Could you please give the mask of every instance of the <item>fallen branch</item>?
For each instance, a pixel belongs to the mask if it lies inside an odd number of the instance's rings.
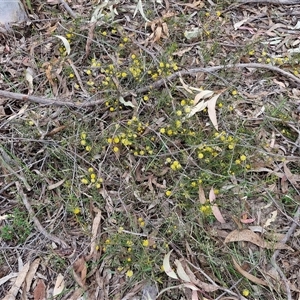
[[[225,70],[237,68],[246,68],[265,69],[280,74],[294,82],[300,85],[300,78],[297,77],[289,72],[283,70],[278,67],[267,64],[255,63],[246,63],[242,64],[231,64],[223,66],[216,66],[203,68],[201,67],[197,68],[193,68],[176,72],[165,78],[159,80],[150,85],[144,87],[139,89],[127,92],[121,95],[125,98],[135,93],[138,94],[147,92],[153,89],[156,89],[162,86],[168,81],[172,81],[176,78],[181,76],[194,74],[199,73],[212,73],[221,70]],[[78,103],[66,101],[64,101],[61,99],[52,99],[17,93],[0,90],[0,95],[5,97],[18,100],[27,101],[44,105],[63,106],[73,108],[83,108],[96,106],[102,104],[107,100],[104,99],[92,100],[88,100],[82,103]]]
[[[248,4],[249,3],[261,3],[272,4],[283,5],[287,5],[300,4],[300,0],[238,0],[238,3]]]
[[[77,14],[72,10],[66,1],[62,0],[60,0],[60,2],[68,13],[69,13],[71,17],[75,19],[77,18]]]
[[[24,192],[19,182],[17,182],[15,183],[19,194],[21,198],[23,203],[27,210],[30,216],[39,232],[43,235],[48,239],[58,244],[64,248],[69,248],[69,247],[64,241],[50,233],[49,234],[41,224],[35,215],[35,214],[27,198],[27,196]]]

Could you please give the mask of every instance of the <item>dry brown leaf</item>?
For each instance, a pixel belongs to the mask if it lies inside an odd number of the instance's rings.
[[[270,226],[271,223],[275,221],[277,216],[278,212],[276,209],[275,211],[271,212],[271,217],[268,219],[267,220],[264,225],[263,227],[265,228],[269,226]]]
[[[233,258],[233,263],[236,270],[245,277],[249,280],[259,285],[268,286],[267,282],[265,282],[265,281],[258,278],[242,269],[234,259]]]
[[[268,168],[262,167],[258,167],[260,168],[250,170],[249,173],[250,171],[253,172],[266,172],[271,174],[269,175],[274,175],[280,178],[283,178],[284,176],[284,174],[280,172],[277,172]]]
[[[287,161],[283,162],[283,164],[284,172],[286,176],[288,181],[290,181],[291,184],[297,185],[297,181],[300,181],[300,176],[298,175],[293,174],[290,170],[287,165],[288,161]]]
[[[101,220],[101,211],[99,210],[93,221],[92,230],[92,235],[91,246],[90,255],[91,257],[96,249],[96,239],[98,235],[98,232]]]
[[[19,273],[13,285],[7,294],[2,300],[14,300],[19,291],[20,288],[24,281],[29,270],[30,264],[30,262],[27,262],[23,267]]]
[[[57,296],[62,293],[62,292],[64,289],[65,285],[64,280],[64,276],[62,274],[58,274],[58,276],[57,276],[53,292],[53,297]]]
[[[177,56],[181,57],[187,52],[188,52],[194,48],[192,47],[189,47],[185,48],[181,50],[177,51],[172,54],[173,56]]]
[[[243,230],[235,230],[228,234],[224,241],[225,243],[241,241],[245,241],[250,242],[262,248],[271,249],[284,249],[294,251],[292,248],[282,243],[278,243],[274,244],[264,241],[262,238],[252,231],[247,229]]]
[[[216,102],[219,97],[222,94],[220,93],[214,96],[209,100],[207,102],[208,115],[213,125],[218,132],[218,124],[217,119],[215,105],[216,107]]]
[[[204,191],[201,185],[199,185],[198,193],[199,195],[199,200],[201,204],[205,204],[206,203],[206,199]]]
[[[217,285],[210,284],[203,282],[196,278],[196,277],[192,271],[189,267],[186,262],[182,262],[182,264],[184,268],[192,283],[194,284],[205,291],[206,292],[213,292],[219,289]]]
[[[26,292],[28,293],[30,289],[32,282],[33,279],[35,275],[40,263],[40,258],[36,259],[31,263],[29,270],[25,279],[26,287]]]
[[[169,36],[169,32],[167,24],[164,22],[162,23],[162,27],[164,35],[163,37],[168,38]]]
[[[157,42],[159,39],[160,41],[160,39],[162,35],[162,28],[163,27],[159,26],[155,29],[154,34],[155,32],[154,36],[153,43]]]
[[[73,275],[77,283],[84,289],[86,289],[85,282],[86,282],[87,270],[86,262],[84,257],[80,257],[82,258],[77,259],[73,265]]]
[[[214,215],[219,222],[223,224],[226,223],[217,205],[216,204],[212,204],[213,202],[216,198],[214,191],[214,190],[212,187],[209,194],[209,198],[211,205],[212,203],[211,207],[213,215]]]
[[[211,206],[212,212],[213,214],[219,222],[223,224],[226,223],[226,222],[223,217],[217,205],[215,204]]]
[[[34,298],[34,300],[45,300],[46,298],[46,286],[43,280],[41,279],[39,279],[37,285],[34,290],[33,294]]]
[[[66,179],[63,179],[53,184],[49,185],[47,189],[50,190],[52,190],[60,186],[64,183]]]

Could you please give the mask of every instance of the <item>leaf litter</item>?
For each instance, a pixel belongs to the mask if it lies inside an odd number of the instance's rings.
[[[46,298],[52,288],[52,294],[75,300],[84,297],[103,299],[130,299],[135,297],[171,299],[174,294],[193,299],[213,299],[224,293],[231,299],[243,299],[244,277],[253,283],[246,285],[258,298],[275,292],[278,299],[299,291],[295,267],[300,263],[295,250],[299,245],[299,233],[289,224],[300,224],[294,208],[299,201],[299,146],[298,81],[290,78],[298,78],[298,62],[293,56],[298,50],[297,22],[287,14],[285,6],[245,5],[229,9],[224,3],[215,7],[203,1],[188,3],[157,1],[156,6],[140,0],[122,6],[120,1],[108,2],[95,6],[81,2],[49,1],[32,17],[50,21],[36,22],[37,32],[8,40],[1,32],[0,56],[3,67],[0,82],[7,91],[19,91],[29,95],[13,102],[5,96],[0,97],[0,118],[1,148],[0,169],[6,177],[0,177],[1,215],[1,243],[9,268],[1,270],[0,286],[3,299],[17,299],[19,294],[27,292],[36,300]],[[23,260],[28,263],[17,265],[16,253],[9,249],[19,249],[4,233],[12,226],[18,226],[11,216],[20,216],[14,211],[16,194],[22,199],[34,226],[27,241],[21,243]],[[173,140],[171,134],[164,137],[159,128],[169,129],[167,122],[176,112],[191,109],[186,115],[179,115],[176,120],[195,128],[195,134],[201,134],[201,144],[194,145],[180,136]],[[128,146],[121,143],[125,133],[118,135],[119,125],[130,128],[130,122],[137,122],[138,136],[146,137],[149,133],[157,132],[147,144],[127,154]],[[99,148],[92,155],[76,147],[76,135],[88,128],[90,135],[85,142],[94,146],[100,141],[99,131],[108,139],[112,133],[114,154],[109,155],[109,147],[101,140]],[[276,285],[282,278],[278,270],[265,270],[261,262],[268,259],[265,250],[279,252],[279,264],[289,283],[280,289]],[[135,240],[143,254],[160,251],[148,265],[142,267],[136,257],[129,256],[131,247],[123,246],[134,237],[143,238],[142,242]],[[153,84],[150,74],[154,75],[154,60],[161,62],[160,72],[169,72],[165,66],[172,65],[171,73],[180,68],[177,75]],[[131,84],[138,69],[136,57],[141,53],[149,78],[132,89]],[[250,166],[243,175],[228,172],[225,183],[218,179],[225,168],[220,157],[230,165]],[[108,91],[107,109],[98,106],[93,109],[79,107],[85,100],[105,96]],[[219,73],[206,72],[184,73],[185,68],[223,65],[225,63],[233,67],[220,69]],[[30,95],[39,95],[53,102],[57,102],[63,109],[31,104]],[[122,244],[120,258],[107,252],[114,231]],[[78,14],[90,21],[89,26],[77,30],[75,23],[67,21]],[[198,158],[218,164],[214,170],[205,169],[193,156],[193,151],[198,151]],[[85,178],[84,168],[95,168],[87,188],[78,182]],[[180,160],[182,173],[178,178],[167,159]],[[220,145],[224,139],[233,150],[231,157],[226,158]],[[146,160],[145,152],[151,144],[161,147],[158,154],[148,153],[150,160]],[[242,143],[249,143],[247,152],[234,158],[234,153]],[[101,188],[95,192],[90,191],[94,177],[101,177]],[[205,220],[197,205],[211,207],[211,213]],[[189,192],[180,194],[180,187],[190,175]],[[148,123],[143,130],[142,120],[131,120],[131,115],[137,118],[146,114]],[[249,269],[238,263],[243,258],[248,261],[250,252],[252,264]],[[119,76],[108,80],[116,64],[120,64]],[[214,272],[217,266],[225,269],[226,277],[218,277]],[[256,134],[256,146],[249,142],[247,130]],[[248,68],[234,69],[234,63],[250,63]],[[202,145],[212,129],[215,134],[208,145]],[[238,136],[242,127],[244,139],[230,141],[230,136]],[[268,63],[269,75],[255,64]],[[119,57],[119,53],[132,46],[132,51],[125,57]],[[176,100],[186,98],[187,105],[178,108]],[[62,16],[60,23],[51,18],[54,11]],[[36,257],[29,254],[32,246],[39,250]],[[235,14],[234,19],[226,21],[228,14],[231,9]],[[165,48],[172,58],[159,56]],[[69,110],[64,107],[64,103],[78,105]],[[61,263],[55,264],[51,256],[56,254]],[[258,248],[263,259],[254,260]],[[132,59],[132,69],[122,73]],[[260,286],[272,287],[273,291],[260,290]],[[171,95],[172,101],[165,105],[166,95]],[[237,292],[224,288],[233,284]],[[276,66],[286,71],[276,74]],[[157,167],[157,157],[165,161]],[[14,50],[29,48],[23,54]],[[205,176],[199,179],[198,167]],[[231,264],[238,273],[230,272]],[[154,59],[147,65],[147,56]],[[139,270],[148,270],[147,277]],[[179,47],[171,45],[174,38]],[[117,116],[122,117],[115,128]],[[234,278],[233,282],[226,282],[226,278]],[[114,43],[121,35],[120,44]],[[26,188],[26,198],[21,185]],[[21,35],[28,29],[21,28]],[[113,66],[106,70],[106,63]],[[162,264],[165,273],[159,271]],[[123,110],[109,111],[119,107]],[[114,84],[119,92],[114,93]],[[163,96],[158,102],[160,92]],[[126,261],[125,268],[120,267]]]

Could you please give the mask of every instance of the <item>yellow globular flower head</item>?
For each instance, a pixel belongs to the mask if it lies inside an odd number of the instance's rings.
[[[175,161],[171,164],[170,168],[171,166],[171,169],[175,171],[176,170],[178,170],[182,168],[181,163],[180,165],[179,161]]]
[[[149,240],[143,240],[142,246],[143,245],[144,247],[148,247],[149,245]]]
[[[241,161],[245,161],[247,157],[245,155],[241,155],[240,158]]]
[[[190,113],[191,111],[191,107],[189,106],[185,106],[184,110],[186,114],[187,113]]]
[[[114,137],[113,142],[117,144],[117,143],[121,142],[120,141],[119,137]]]
[[[89,180],[86,178],[82,178],[81,181],[81,183],[85,184],[85,185],[89,184]]]
[[[180,120],[176,120],[175,124],[177,128],[180,128],[182,124]]]
[[[167,195],[165,196],[169,196],[168,197],[172,195],[172,192],[168,190],[168,192],[167,190],[165,194]]]
[[[81,139],[83,140],[87,139],[85,138],[87,137],[86,132],[82,132],[80,135]]]
[[[246,297],[248,297],[250,293],[251,292],[247,289],[245,289],[242,291],[242,295]]]
[[[133,276],[133,271],[131,270],[129,270],[126,272],[126,276],[129,277],[129,278]]]
[[[164,134],[166,131],[166,129],[165,128],[161,128],[160,131],[160,133]]]
[[[93,173],[94,171],[94,170],[91,166],[88,170],[89,173]]]
[[[167,132],[167,133],[170,137],[173,133],[172,129],[168,129]]]
[[[90,80],[88,82],[87,80],[87,85],[92,86],[94,85],[94,81]]]
[[[132,247],[134,245],[132,241],[131,240],[127,240],[126,243],[126,244],[128,247]]]
[[[210,205],[203,205],[200,207],[200,211],[205,215],[208,216],[212,214],[212,209]]]
[[[115,153],[119,152],[119,149],[116,145],[113,149],[113,150]]]
[[[87,147],[85,148],[87,152],[91,151],[92,147],[88,145],[89,146],[85,146]]]
[[[76,215],[80,214],[81,211],[79,207],[75,207],[73,210],[73,213]]]
[[[233,90],[232,93],[233,97],[234,96],[238,94],[237,90]]]
[[[85,146],[87,142],[85,141],[87,140],[81,140],[80,143],[82,146]]]

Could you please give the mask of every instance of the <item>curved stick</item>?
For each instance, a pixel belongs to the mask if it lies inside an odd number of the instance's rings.
[[[235,68],[251,68],[260,69],[258,68],[269,70],[280,74],[294,82],[300,85],[300,78],[297,77],[289,72],[283,70],[278,67],[267,64],[255,63],[244,63],[240,64],[232,64],[221,66],[205,67],[193,68],[185,70],[178,71],[147,86],[134,90],[125,93],[121,96],[126,97],[132,95],[132,93],[144,93],[149,91],[155,88],[156,89],[164,85],[166,81],[171,81],[180,76],[193,74],[198,73],[210,73],[215,72],[221,70],[225,70]],[[77,103],[68,101],[64,101],[61,99],[52,99],[17,93],[0,90],[0,96],[2,96],[18,100],[27,101],[44,105],[65,106],[71,108],[83,108],[96,106],[102,104],[106,101],[106,99],[88,100],[82,103]]]

